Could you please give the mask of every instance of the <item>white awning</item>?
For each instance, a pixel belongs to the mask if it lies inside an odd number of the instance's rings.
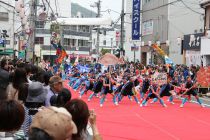
[[[57,21],[59,24],[64,25],[89,25],[87,26],[96,25],[96,26],[103,25],[111,25],[112,21],[111,18],[58,18]]]

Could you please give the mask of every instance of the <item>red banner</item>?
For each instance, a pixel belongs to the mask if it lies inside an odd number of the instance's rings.
[[[205,87],[206,88],[210,87],[210,67],[204,67],[200,68],[200,69],[197,74],[197,81],[201,87]]]

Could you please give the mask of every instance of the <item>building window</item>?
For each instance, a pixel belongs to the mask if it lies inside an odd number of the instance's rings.
[[[10,45],[10,40],[6,40],[6,45]]]
[[[96,42],[96,39],[94,38],[93,43],[95,46]]]
[[[144,4],[146,4],[150,2],[152,0],[144,0]]]
[[[104,40],[103,43],[104,46],[106,46],[106,40]]]
[[[106,30],[104,30],[103,35],[106,36]]]
[[[44,37],[36,37],[35,40],[35,44],[44,44]]]
[[[70,39],[64,38],[64,46],[69,46],[70,44]]]
[[[36,23],[36,28],[44,28],[45,22],[43,21],[36,21],[35,25]]]
[[[0,21],[9,21],[9,14],[6,12],[0,12]]]
[[[83,46],[81,47],[88,46],[88,41],[86,40],[78,40],[78,46]]]

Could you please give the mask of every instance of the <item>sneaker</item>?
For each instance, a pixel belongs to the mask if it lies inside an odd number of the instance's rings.
[[[181,103],[180,108],[183,108],[185,106],[182,104]]]
[[[205,105],[203,104],[201,104],[201,107],[205,108]]]
[[[103,107],[103,104],[100,104],[100,107]]]
[[[137,103],[140,104],[140,102]]]
[[[143,104],[140,104],[140,107],[143,107]]]
[[[88,102],[90,102],[90,99],[88,99]]]
[[[162,106],[166,108],[168,106],[165,104]]]
[[[115,105],[118,106],[119,105],[118,102],[115,102]]]
[[[173,102],[169,102],[174,105],[176,103]]]
[[[150,104],[153,104],[154,102],[155,101],[151,101]]]
[[[81,99],[82,97],[80,94],[79,98]]]

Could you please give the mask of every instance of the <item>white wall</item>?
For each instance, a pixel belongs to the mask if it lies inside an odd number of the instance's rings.
[[[203,29],[204,23],[202,16],[194,12],[193,12],[187,8],[180,2],[177,3],[173,5],[169,5],[169,13],[168,17],[169,21],[168,40],[170,40],[169,55],[170,53],[169,57],[175,62],[173,63],[179,64],[183,63],[183,58],[181,54],[181,46],[178,46],[177,43],[177,38],[179,37],[183,38],[184,35],[189,34],[193,34],[195,30],[198,30]],[[196,11],[201,12],[199,13],[204,13],[204,10],[200,9],[199,2],[198,0],[192,0],[189,2],[185,1],[187,5]],[[175,0],[170,0],[173,1]],[[193,4],[190,3],[195,3]],[[197,6],[196,4],[197,2]]]
[[[9,37],[5,39],[10,41],[10,44],[6,45],[7,50],[8,48],[13,49],[14,47],[14,36],[15,24],[19,23],[18,22],[16,18],[16,14],[14,12],[14,8],[13,8],[2,3],[0,3],[0,12],[7,12],[9,15],[9,20],[7,21],[1,21],[0,19],[0,28],[1,32],[3,30],[7,30],[7,35],[8,33]],[[7,2],[6,0],[5,2]]]
[[[100,51],[103,47],[104,49],[108,48],[106,49],[114,48],[115,45],[116,47],[116,31],[107,31],[105,36],[103,33],[103,31],[100,32],[103,34],[100,34],[100,43],[99,41]],[[92,47],[94,50],[97,44],[97,31],[93,30],[92,33],[92,45],[93,45]],[[106,45],[103,44],[103,41],[106,40]],[[111,41],[111,37],[113,40],[114,41]],[[95,39],[95,43],[94,41]]]
[[[125,17],[126,24],[125,25],[125,41],[124,45],[125,53],[125,59],[130,61],[134,61],[134,54],[132,50],[131,52],[131,45],[132,47],[135,43],[136,45],[136,46],[140,46],[140,40],[138,41],[132,41],[132,17],[131,19],[132,15],[130,14],[126,14]],[[126,9],[125,13],[132,13],[132,6],[133,8],[132,4],[133,0],[126,0]],[[139,47],[139,51],[136,51],[136,60],[141,60],[140,49],[141,51],[140,47]]]

